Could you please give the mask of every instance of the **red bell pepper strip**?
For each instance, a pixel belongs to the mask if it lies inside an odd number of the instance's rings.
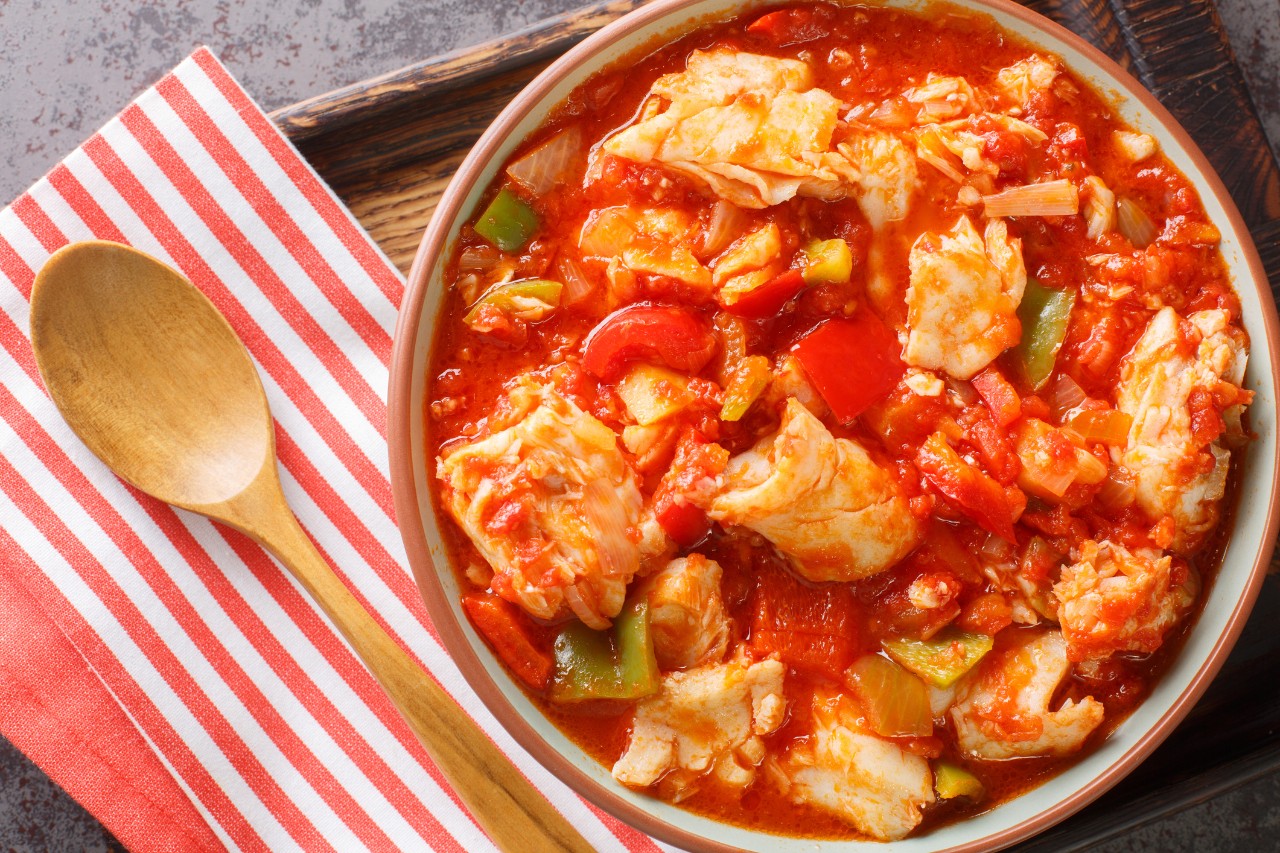
[[[764,14],[746,27],[747,32],[762,34],[771,34],[778,30],[786,20],[787,10],[779,10]]]
[[[812,8],[788,8],[766,13],[746,27],[747,32],[766,38],[779,47],[809,41],[824,36],[829,30],[829,26],[825,26],[821,13]]]
[[[828,584],[812,586],[803,583],[784,569],[765,567],[759,573],[751,601],[752,609],[750,646],[755,655],[764,656],[776,653],[782,662],[792,667],[839,680],[859,649],[859,618],[851,587],[847,584]]]
[[[988,472],[1004,487],[1014,483],[1022,469],[1022,464],[1005,430],[997,425],[985,408],[975,405],[967,408],[960,417],[960,423],[964,426],[966,439],[978,452]]]
[[[493,594],[476,592],[464,595],[461,602],[463,609],[477,630],[510,671],[533,690],[545,690],[554,672],[554,662],[550,654],[536,645],[521,622],[525,618],[511,603]]]
[[[846,424],[891,392],[905,373],[905,366],[900,359],[901,348],[895,333],[866,307],[859,309],[852,317],[827,320],[801,338],[790,350],[801,362],[807,374],[839,420]]]
[[[777,315],[784,305],[802,291],[805,286],[802,270],[797,269],[789,269],[761,285],[749,290],[737,291],[728,286],[721,289],[719,299],[726,310],[736,315],[750,319],[764,319]]]
[[[653,506],[657,520],[667,534],[681,547],[691,547],[704,539],[711,529],[711,523],[704,511],[688,500],[686,495],[704,480],[718,476],[727,464],[729,455],[727,450],[717,444],[709,442],[696,430],[688,429],[680,437],[671,466],[663,476],[654,494]]]
[[[996,423],[1001,427],[1005,427],[1021,416],[1021,399],[1014,388],[997,368],[990,366],[972,378],[971,383],[991,413]]]
[[[673,306],[638,303],[621,308],[604,318],[589,334],[584,344],[583,365],[588,372],[605,381],[612,381],[620,376],[629,362],[639,360],[663,364],[675,370],[696,374],[710,361],[716,350],[716,339],[704,321],[688,310]]]
[[[690,548],[702,541],[711,531],[711,523],[705,512],[671,489],[660,488],[654,497],[653,507],[657,521],[666,533],[682,548]]]
[[[1004,489],[992,478],[966,461],[948,445],[942,433],[935,433],[918,449],[916,466],[927,481],[941,494],[984,529],[1011,542],[1016,542],[1012,521],[1013,512]]]

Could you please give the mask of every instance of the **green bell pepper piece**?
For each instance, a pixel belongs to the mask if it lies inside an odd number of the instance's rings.
[[[1022,336],[1016,350],[1024,377],[1033,390],[1040,390],[1053,373],[1057,355],[1065,338],[1076,295],[1074,290],[1048,288],[1029,278],[1017,312],[1022,328]]]
[[[527,279],[499,284],[486,291],[471,307],[463,319],[466,324],[473,325],[480,317],[481,308],[486,305],[493,305],[507,315],[527,321],[535,322],[543,319],[560,305],[563,287],[560,282],[543,279]]]
[[[825,283],[839,284],[849,281],[852,271],[852,254],[849,245],[839,237],[823,241],[813,240],[809,241],[802,250],[805,260],[801,270],[806,285]]]
[[[984,786],[976,776],[968,771],[956,765],[943,761],[938,761],[935,766],[935,788],[939,798],[945,800],[963,797],[973,800],[981,799],[985,792]]]
[[[907,669],[939,688],[949,687],[980,661],[993,647],[993,638],[985,634],[961,631],[947,626],[928,640],[910,639],[883,640],[882,645],[891,658]]]
[[[653,694],[660,688],[660,677],[649,625],[648,603],[643,597],[627,602],[610,631],[596,631],[576,620],[563,628],[554,645],[555,672],[549,695],[555,702],[573,702],[597,699],[634,700]]]
[[[648,605],[646,597],[638,597],[627,604],[615,620],[614,635],[620,681],[628,695],[621,698],[636,698],[658,692],[661,676],[656,659],[650,628]]]
[[[537,230],[540,224],[538,216],[531,206],[505,186],[497,195],[481,215],[474,226],[477,233],[504,252],[514,252],[522,249]]]

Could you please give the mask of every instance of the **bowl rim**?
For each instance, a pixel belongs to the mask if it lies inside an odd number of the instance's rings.
[[[602,27],[539,73],[503,110],[480,137],[457,170],[433,212],[411,266],[395,329],[390,364],[388,403],[389,470],[398,525],[419,590],[443,644],[471,688],[516,742],[557,778],[587,800],[626,823],[662,841],[686,849],[727,853],[737,849],[662,820],[597,783],[542,737],[501,692],[457,621],[435,568],[421,520],[411,442],[413,419],[424,415],[412,402],[412,387],[419,330],[431,272],[467,196],[498,147],[558,83],[598,53],[639,29],[703,0],[655,0]],[[1273,469],[1262,540],[1245,585],[1211,651],[1165,714],[1121,755],[1083,787],[1032,815],[1002,830],[945,849],[942,853],[963,853],[1000,848],[1032,836],[1075,813],[1109,790],[1150,754],[1188,714],[1221,667],[1240,634],[1260,590],[1280,530],[1280,452],[1271,459]],[[1123,68],[1087,41],[1049,19],[1010,0],[966,0],[984,11],[1006,14],[1069,45],[1103,70],[1120,94],[1137,99],[1188,156],[1202,180],[1194,182],[1214,195],[1239,243],[1243,265],[1264,309],[1263,323],[1271,368],[1273,400],[1280,401],[1280,315],[1250,231],[1218,174],[1184,128],[1159,101]],[[779,5],[746,1],[742,10]]]

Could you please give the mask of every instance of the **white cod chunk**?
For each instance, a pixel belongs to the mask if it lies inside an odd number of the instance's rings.
[[[1059,69],[1053,62],[1037,54],[1034,54],[1010,66],[1000,69],[995,76],[995,89],[1009,105],[1024,110],[1035,93],[1049,90],[1059,73]]]
[[[634,474],[624,461],[614,432],[551,388],[528,380],[517,383],[509,398],[511,412],[505,428],[447,451],[438,461],[437,475],[442,484],[443,503],[493,570],[492,589],[539,619],[559,619],[571,613],[593,628],[606,628],[622,607],[627,585],[640,568],[639,538],[644,503]]]
[[[786,794],[793,802],[811,805],[836,815],[870,837],[884,842],[903,838],[922,821],[921,809],[934,801],[933,778],[928,761],[867,730],[853,698],[821,689],[814,696],[812,735],[795,747],[775,765],[785,779]]]
[[[1106,658],[1117,652],[1153,653],[1162,643],[1166,632],[1186,614],[1194,601],[1197,583],[1188,571],[1175,572],[1171,558],[1153,549],[1138,549],[1132,552],[1121,545],[1104,540],[1083,542],[1075,562],[1065,567],[1052,591],[1059,601],[1058,615],[1070,658],[1075,661]]]
[[[1006,225],[1000,218],[989,221],[981,237],[967,216],[962,216],[948,234],[926,233],[916,240],[909,254],[910,282],[906,296],[908,310],[905,361],[912,366],[944,371],[957,379],[969,379],[1020,339],[1021,329],[1016,312],[1025,288],[1026,276],[1019,239],[1009,239]]]
[[[978,116],[948,122],[925,125],[916,134],[916,155],[959,184],[974,183],[970,189],[976,191],[976,184],[990,185],[990,181],[1000,173],[1000,166],[986,156],[986,142],[974,123]],[[1043,143],[1048,137],[1035,127],[1015,118],[1001,114],[983,113],[980,118],[1007,131],[1022,136],[1032,147]],[[966,173],[973,176],[985,176],[985,181],[967,181]]]
[[[905,99],[911,103],[919,105],[918,121],[925,122],[951,119],[973,111],[977,104],[974,90],[965,78],[930,73],[925,82],[904,92]]]
[[[665,674],[659,693],[639,701],[627,749],[611,769],[616,780],[633,787],[647,787],[662,780],[664,794],[677,801],[696,792],[700,779],[709,774],[729,788],[744,789],[754,781],[757,767],[767,751],[761,737],[774,731],[784,722],[786,707],[783,692],[785,665],[772,659],[752,664],[736,661]]]
[[[964,679],[951,713],[960,749],[971,756],[990,760],[1032,756],[1064,756],[1078,751],[1088,736],[1104,720],[1103,704],[1090,696],[1078,702],[1068,700],[1055,710],[1049,708],[1053,695],[1070,668],[1065,638],[1056,630],[1018,632],[1014,644],[989,655]]]
[[[850,581],[876,574],[896,564],[917,545],[924,531],[921,521],[911,512],[906,495],[889,472],[873,461],[864,448],[853,440],[837,438],[795,398],[788,399],[779,430],[729,461],[719,490],[699,500],[711,518],[722,523],[743,526],[762,534],[790,559],[797,573],[811,581]]]
[[[656,162],[704,183],[715,195],[741,207],[761,209],[787,200],[798,194],[826,198],[843,197],[842,175],[849,167],[839,154],[829,150],[841,102],[823,89],[813,88],[813,74],[807,63],[724,49],[692,52],[684,71],[660,77],[650,90],[650,98],[670,103],[664,111],[646,110],[638,122],[609,138],[602,147],[608,153],[642,163]]]
[[[1218,521],[1231,454],[1217,439],[1206,445],[1194,437],[1192,429],[1192,402],[1209,403],[1229,419],[1251,396],[1240,390],[1247,358],[1248,340],[1242,329],[1231,326],[1228,312],[1218,309],[1195,312],[1183,321],[1171,307],[1164,307],[1153,317],[1140,339],[1122,363],[1116,406],[1134,419],[1120,463],[1135,477],[1137,503],[1153,522],[1172,517],[1176,530],[1170,547],[1183,554],[1194,550]]]
[[[868,132],[855,134],[837,146],[839,151],[848,161],[853,171],[852,193],[861,210],[875,230],[879,231],[887,223],[904,219],[909,211],[912,198],[919,184],[916,158],[897,137],[885,132]]]
[[[648,581],[649,621],[657,660],[661,670],[685,669],[719,661],[727,650],[730,634],[730,625],[721,594],[722,570],[718,563],[698,553],[671,561]]]

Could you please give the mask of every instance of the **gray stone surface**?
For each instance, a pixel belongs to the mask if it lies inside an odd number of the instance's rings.
[[[69,0],[0,0],[0,158],[0,206],[25,189],[155,80],[199,45],[208,45],[266,110],[272,109],[394,69],[441,52],[479,42],[584,4],[586,0],[510,0],[499,2],[459,0],[103,0],[86,4]]]
[[[451,49],[474,43],[581,4],[582,0],[519,0],[497,3],[451,0],[104,0],[87,4],[59,0],[0,0],[0,204],[22,191],[139,92],[198,45],[208,44],[267,110]],[[1129,851],[1223,851],[1280,849],[1280,777],[1270,776],[1094,849],[1106,853]],[[0,739],[0,849],[18,851],[61,850],[97,851],[119,849],[99,825],[12,746]],[[1274,147],[1280,148],[1280,8],[1275,0],[1219,0],[1220,9]]]
[[[1218,0],[1220,15],[1227,30],[1238,62],[1241,66],[1252,97],[1262,120],[1274,152],[1280,155],[1280,0]]]

